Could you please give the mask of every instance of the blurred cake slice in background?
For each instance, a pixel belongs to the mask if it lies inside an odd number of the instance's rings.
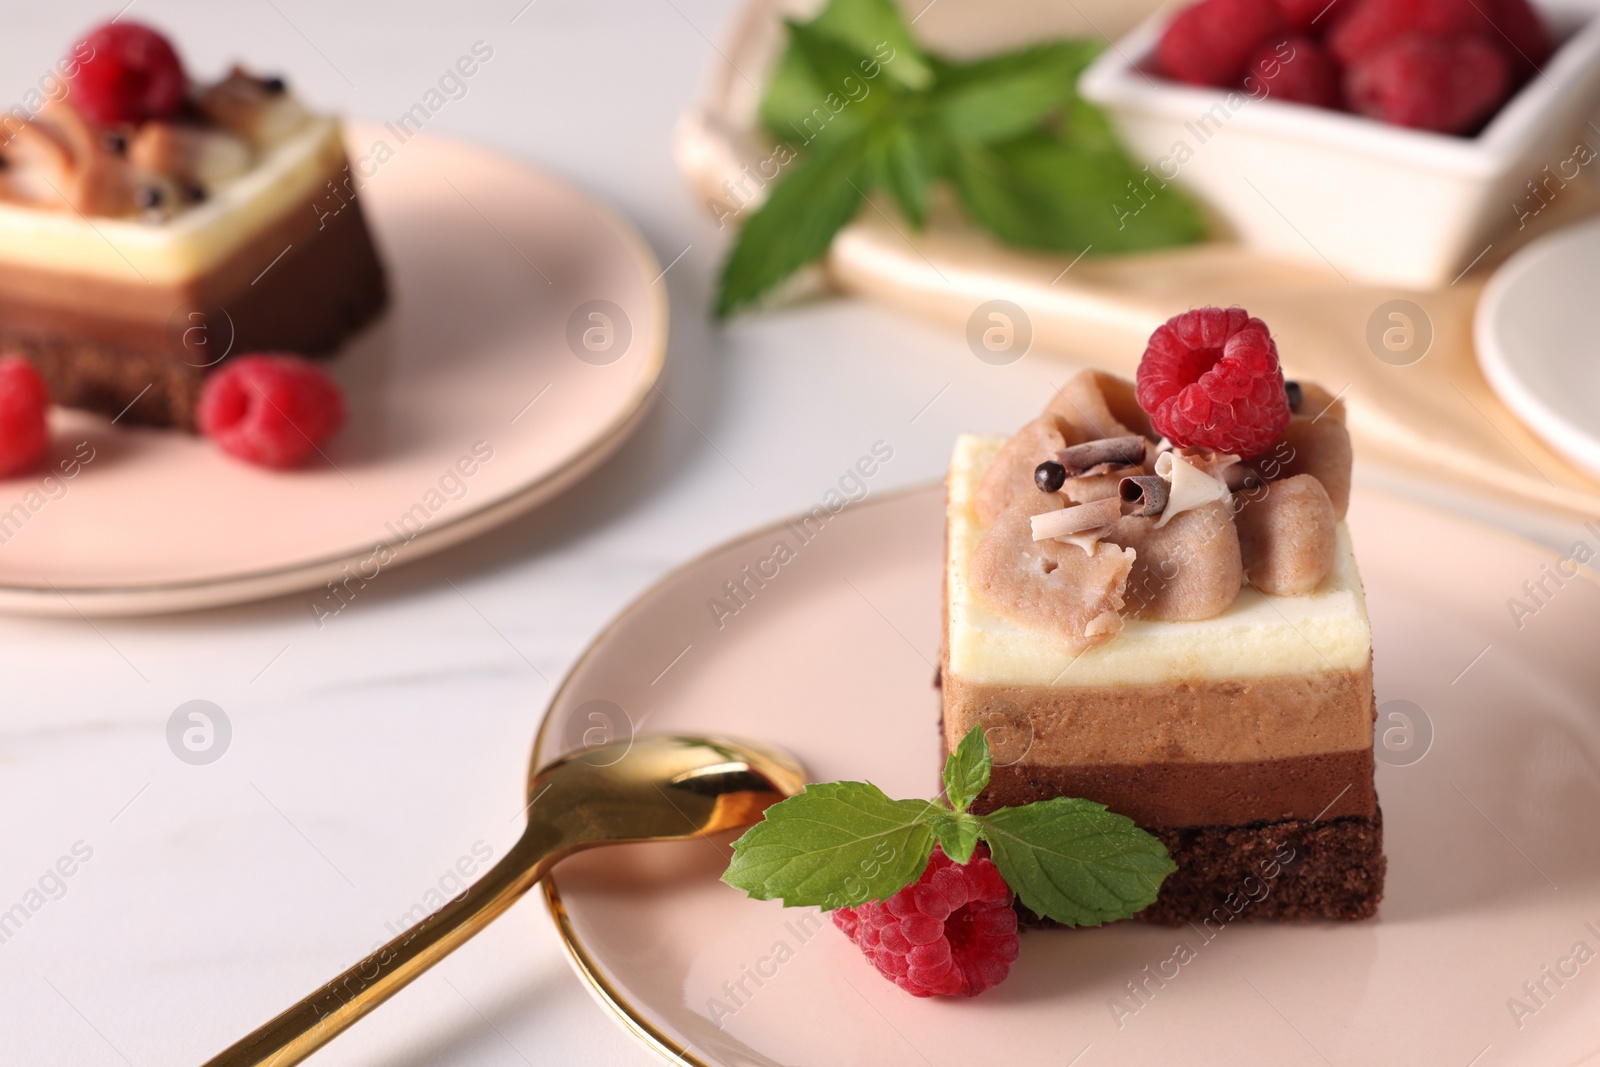
[[[325,356],[378,315],[387,301],[383,269],[364,219],[336,118],[309,111],[278,77],[257,77],[237,67],[214,84],[189,81],[172,46],[154,30],[116,21],[89,33],[66,63],[64,88],[31,114],[18,109],[0,118],[0,348],[21,352],[43,373],[55,401],[135,422],[192,429],[201,381],[227,354],[271,350]]]

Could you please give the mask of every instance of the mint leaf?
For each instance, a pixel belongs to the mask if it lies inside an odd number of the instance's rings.
[[[869,54],[863,55],[854,48],[818,31],[812,25],[791,21],[786,22],[792,49],[804,61],[814,84],[823,90],[811,104],[826,106],[831,115],[837,107],[839,118],[852,111],[851,117],[859,120],[860,114],[880,112],[888,101],[890,90],[874,85],[866,73],[879,65]]]
[[[1000,79],[1043,66],[1058,65],[1064,69],[1073,83],[1103,50],[1103,43],[1088,39],[1063,39],[1034,45],[1008,52],[992,54],[975,59],[956,61],[936,56],[930,57],[939,89],[955,88],[973,83]]]
[[[887,898],[920,876],[931,856],[935,835],[929,820],[941,810],[927,801],[893,801],[873,785],[853,781],[810,785],[804,791],[767,809],[763,820],[733,843],[734,857],[722,880],[758,899],[782,899],[786,907],[814,905],[829,910]]]
[[[1064,143],[1078,149],[1122,157],[1122,150],[1106,114],[1096,106],[1075,96],[1063,112],[1055,127],[1055,134]]]
[[[820,126],[835,118],[842,129],[860,126],[862,116],[853,103],[835,112],[827,100],[831,93],[837,101],[860,97],[863,103],[898,88],[920,90],[932,84],[932,69],[928,59],[914,43],[897,9],[887,0],[833,0],[819,16],[806,24],[789,23],[790,41],[771,76],[759,108],[760,122],[781,139],[808,141]],[[849,64],[839,62],[846,54],[852,58]],[[803,38],[794,32],[799,24]]]
[[[981,824],[976,816],[963,812],[950,812],[936,811],[930,818],[930,824],[946,856],[956,863],[965,863],[969,861],[981,835]]]
[[[1100,49],[1088,42],[1062,41],[956,66],[944,66],[939,73],[939,87],[935,95],[935,114],[953,140],[959,143],[991,143],[1015,138],[1033,129],[1054,112],[1061,111],[1076,99],[1075,86],[1079,75]]]
[[[943,774],[946,799],[955,811],[964,812],[988,784],[992,769],[992,757],[982,725],[973,726],[947,758]]]
[[[805,159],[793,165],[788,176],[774,186],[765,204],[750,217],[740,233],[720,277],[716,311],[722,317],[755,300],[804,265],[824,255],[835,234],[854,217],[867,190],[869,141],[865,132],[847,135],[819,137]]]
[[[832,125],[841,133],[860,128],[859,114],[844,106],[836,116],[826,106],[827,95],[838,90],[824,88],[799,50],[790,45],[774,70],[759,108],[760,123],[782,141],[798,146],[816,136],[821,128]]]
[[[893,122],[881,128],[874,138],[874,166],[877,185],[888,190],[901,211],[915,228],[921,229],[925,221],[929,191],[932,178],[931,168],[924,145],[908,124]]]
[[[954,158],[953,177],[964,205],[976,221],[1013,245],[1078,253],[1089,247],[1100,253],[1135,251],[1190,242],[1205,236],[1205,225],[1195,206],[1171,184],[1162,189],[1154,180],[1142,200],[1133,190],[1148,178],[1121,154],[1082,148],[1043,133],[1035,133],[998,145],[961,145]]]
[[[762,97],[759,119],[794,152],[804,148],[806,159],[789,166],[771,187],[768,205],[750,218],[720,276],[716,308],[719,318],[752,303],[800,267],[824,254],[836,232],[853,218],[860,198],[882,189],[915,229],[924,226],[933,184],[949,180],[972,221],[1010,244],[1074,254],[1128,252],[1188,243],[1206,236],[1205,220],[1192,202],[1126,156],[1103,113],[1077,96],[1076,80],[1101,47],[1090,41],[1060,40],[972,61],[953,61],[923,52],[893,0],[831,0],[811,22],[788,22],[788,42]]]
[[[1024,905],[1040,915],[1069,926],[1096,925],[1131,916],[1154,901],[1164,877],[1177,869],[1161,842],[1125,817],[1108,812],[1103,805],[1082,799],[1062,797],[998,811],[978,819],[995,865]]]
[[[844,79],[858,77],[857,63],[862,57],[859,50],[817,29],[814,23],[804,23],[786,18],[785,25],[791,47],[802,59],[813,78],[840,92]]]
[[[832,0],[810,24],[815,30],[852,46],[859,52],[874,56],[883,66],[883,71],[905,88],[916,90],[926,89],[934,82],[933,70],[928,58],[913,38],[909,27],[897,6],[890,0]]]

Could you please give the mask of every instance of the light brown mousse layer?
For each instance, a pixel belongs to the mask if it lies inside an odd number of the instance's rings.
[[[1135,764],[1163,761],[1244,762],[1371,749],[1374,717],[1371,663],[1360,671],[1332,670],[1300,675],[1224,680],[1194,679],[1163,684],[1096,687],[1001,686],[970,683],[945,669],[943,681],[946,743],[954,746],[979,721],[990,731],[1003,724],[1012,734],[1028,737],[1027,759],[1043,765]]]
[[[1099,802],[1145,826],[1178,827],[1376,815],[1371,733],[1375,716],[1370,665],[1362,671],[1332,671],[1288,677],[1095,688],[1063,688],[979,685],[942,673],[944,744],[954,746],[975,724],[983,725],[996,760],[989,786],[976,803],[981,811],[1061,796],[1079,796]]]
[[[308,200],[282,216],[212,270],[174,286],[77,277],[0,263],[0,348],[24,354],[41,371],[56,403],[122,416],[121,421],[194,429],[194,407],[202,381],[226,346],[231,354],[277,350],[315,356],[328,354],[382,311],[387,299],[384,273],[358,201],[350,201],[335,213]]]

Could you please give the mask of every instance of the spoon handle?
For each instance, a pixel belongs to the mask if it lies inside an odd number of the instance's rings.
[[[205,1063],[204,1067],[288,1067],[305,1059],[497,918],[544,876],[560,854],[561,836],[550,827],[533,824],[506,855],[460,896]]]

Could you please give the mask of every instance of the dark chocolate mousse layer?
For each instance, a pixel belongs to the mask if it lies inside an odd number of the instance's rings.
[[[1273,820],[1373,816],[1377,810],[1373,779],[1374,763],[1371,749],[1244,762],[1166,762],[1143,764],[1046,765],[1024,761],[1008,766],[994,766],[989,785],[973,806],[980,813],[1061,796],[1089,797],[1145,827],[1170,826],[1236,825]]]
[[[384,275],[358,201],[335,213],[325,213],[320,221],[309,203],[246,244],[219,269],[178,287],[57,278],[15,267],[0,269],[0,348],[20,352],[39,368],[56,403],[98,411],[126,422],[194,429],[194,409],[202,380],[225,353],[287,351],[314,356],[327,355],[381,312],[387,299]]]

